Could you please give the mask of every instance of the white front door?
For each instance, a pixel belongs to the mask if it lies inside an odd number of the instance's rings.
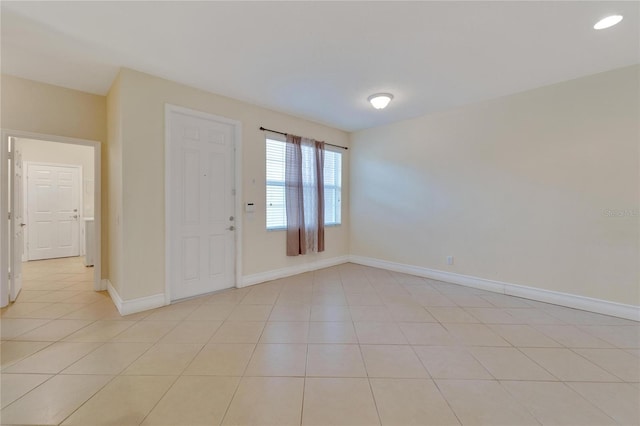
[[[27,208],[28,260],[34,260],[75,256],[79,256],[79,247],[80,171],[79,167],[28,164],[27,171]]]
[[[172,111],[165,117],[168,121],[167,160],[167,219],[169,227],[167,256],[170,300],[186,298],[234,286],[235,245],[234,226],[235,222],[234,193],[234,149],[235,125],[198,114],[191,115],[187,112]]]
[[[10,209],[12,213],[11,228],[12,237],[10,243],[10,254],[11,262],[10,269],[11,273],[10,288],[10,301],[15,301],[22,287],[22,260],[24,248],[24,227],[25,225],[23,215],[24,208],[23,203],[23,170],[22,153],[13,138],[12,155],[13,160],[12,165],[13,175],[10,181],[11,186],[10,190],[11,194],[11,205]]]

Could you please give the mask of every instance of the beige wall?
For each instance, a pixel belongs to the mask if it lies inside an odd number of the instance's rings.
[[[114,81],[107,96],[107,114],[108,154],[107,158],[109,178],[110,176],[107,210],[108,214],[109,264],[108,274],[109,280],[119,294],[122,294],[123,237],[122,228],[122,200],[123,196],[122,177],[122,130],[123,116],[121,104],[121,80],[119,74]]]
[[[285,254],[285,233],[281,231],[266,231],[265,186],[265,133],[259,130],[260,125],[342,145],[348,145],[348,135],[344,132],[315,123],[203,91],[123,68],[120,74],[120,103],[122,118],[122,229],[117,231],[122,235],[122,281],[119,293],[124,300],[163,293],[165,284],[164,264],[165,258],[164,185],[164,110],[167,103],[201,111],[240,121],[242,125],[242,183],[242,202],[254,202],[257,210],[250,219],[242,212],[238,212],[237,217],[243,217],[243,274],[247,275],[349,254],[348,200],[349,196],[349,160],[347,151],[344,158],[343,225],[326,229],[326,251],[322,254],[288,258]]]
[[[640,67],[634,66],[558,84],[451,111],[357,132],[352,135],[351,184],[351,254],[634,305],[640,305],[639,246],[639,81]],[[623,217],[610,217],[608,210],[630,210],[636,214]],[[455,265],[448,266],[445,261],[448,254],[455,257]]]
[[[104,142],[106,138],[106,97],[37,82],[3,74],[0,79],[1,99],[2,113],[1,111],[2,128],[27,131],[45,134],[92,140]]]
[[[108,261],[107,216],[107,195],[108,181],[107,168],[104,163],[107,154],[106,145],[106,98],[104,97],[2,74],[0,78],[0,126],[4,129],[17,130],[42,134],[92,140],[101,142],[103,164],[101,177],[103,230],[102,247],[102,276],[106,276]]]

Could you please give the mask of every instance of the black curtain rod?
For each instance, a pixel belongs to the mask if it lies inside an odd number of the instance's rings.
[[[283,132],[277,131],[270,129],[265,128],[261,126],[259,129],[262,131],[266,131],[287,136],[288,134]],[[328,143],[325,142],[325,144],[330,146],[347,150],[350,148],[344,146],[336,145]]]

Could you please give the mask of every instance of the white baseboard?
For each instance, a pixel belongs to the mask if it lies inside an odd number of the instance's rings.
[[[640,306],[629,305],[571,294],[508,283],[443,271],[366,257],[352,255],[348,258],[350,262],[373,267],[404,273],[493,292],[583,310],[632,320],[640,322]]]
[[[342,256],[332,258],[319,260],[314,262],[307,263],[254,274],[243,276],[239,288],[257,284],[294,275],[329,267],[349,262],[349,256]]]
[[[106,283],[107,290],[120,314],[124,316],[163,306],[165,306],[165,297],[164,293],[124,301],[113,286],[107,278]]]

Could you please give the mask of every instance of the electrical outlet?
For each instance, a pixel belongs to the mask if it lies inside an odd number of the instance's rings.
[[[446,260],[448,265],[453,265],[454,261],[454,257],[452,256],[447,256]]]

